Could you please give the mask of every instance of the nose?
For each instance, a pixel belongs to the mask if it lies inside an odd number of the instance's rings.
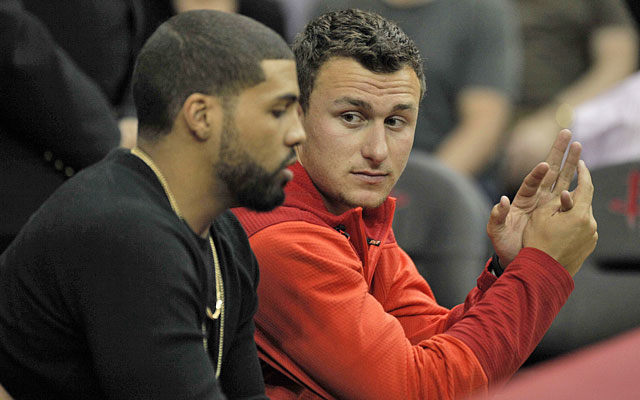
[[[290,120],[291,120],[289,128],[285,136],[285,144],[290,147],[293,147],[302,143],[306,140],[306,133],[303,127],[300,117],[299,112],[293,112]]]
[[[364,136],[361,151],[362,156],[371,161],[375,166],[380,164],[388,157],[388,147],[387,142],[386,129],[383,122],[375,122]]]

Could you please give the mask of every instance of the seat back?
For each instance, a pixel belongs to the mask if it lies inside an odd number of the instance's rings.
[[[419,271],[427,280],[440,304],[449,307],[463,302],[468,292],[475,286],[477,278],[490,254],[490,243],[486,234],[486,227],[491,207],[488,199],[474,182],[448,168],[429,154],[413,149],[406,168],[391,194],[398,199],[393,227],[396,238],[401,247],[412,257]]]
[[[604,266],[617,266],[635,269],[640,273],[640,160],[601,168],[591,171],[595,189],[593,203],[593,212],[598,222],[599,240],[593,255],[595,260]]]
[[[620,333],[640,326],[640,161],[636,161],[594,169],[591,173],[594,185],[593,212],[598,224],[599,239],[594,251],[574,278],[575,288],[573,292],[532,356],[531,363],[548,359],[613,336]]]

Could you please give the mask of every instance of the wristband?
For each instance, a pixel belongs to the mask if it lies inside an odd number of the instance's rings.
[[[491,260],[489,267],[489,271],[493,273],[496,277],[500,277],[504,271],[504,268],[500,265],[499,261],[499,257],[494,253]]]

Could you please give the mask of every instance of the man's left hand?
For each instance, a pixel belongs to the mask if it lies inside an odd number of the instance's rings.
[[[571,132],[564,128],[558,134],[545,162],[539,163],[524,179],[511,205],[507,196],[502,196],[498,204],[493,207],[487,227],[487,232],[502,266],[506,267],[516,256],[523,246],[522,241],[523,233],[533,211],[540,205],[546,204],[553,199],[560,197],[560,211],[566,211],[573,207],[572,195],[567,191],[575,173],[582,149],[580,143],[576,142],[570,144]],[[569,151],[564,165],[561,170],[563,156],[569,145]]]

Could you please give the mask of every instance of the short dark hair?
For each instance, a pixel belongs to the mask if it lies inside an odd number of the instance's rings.
[[[411,67],[416,73],[420,82],[422,96],[425,90],[424,73],[419,50],[411,39],[394,23],[377,14],[357,9],[350,9],[328,12],[309,22],[301,33],[296,36],[293,45],[293,51],[296,58],[298,79],[300,90],[300,103],[304,111],[308,109],[309,98],[314,86],[318,71],[322,65],[332,57],[344,57],[353,58],[370,71],[378,73],[391,73],[396,72],[407,66]]]
[[[232,96],[263,81],[265,77],[260,62],[267,59],[293,59],[293,54],[285,41],[273,30],[245,16],[210,10],[196,10],[178,14],[165,22],[152,34],[139,53],[133,75],[133,93],[139,121],[139,135],[146,139],[154,139],[169,132],[178,113],[188,96],[196,92],[224,97]]]

